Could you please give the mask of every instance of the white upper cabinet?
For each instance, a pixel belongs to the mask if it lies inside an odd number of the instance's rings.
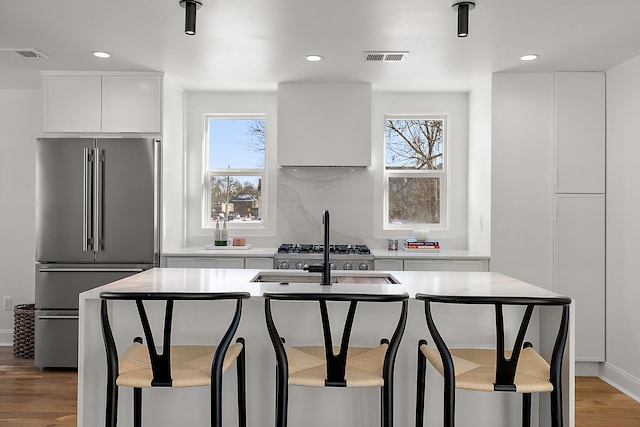
[[[371,165],[371,85],[367,83],[279,83],[278,88],[278,166],[342,166],[367,167]]]
[[[160,74],[115,74],[103,75],[93,74],[89,75],[77,74],[64,75],[44,74],[44,133],[161,133],[162,83]]]
[[[159,133],[161,128],[161,82],[159,76],[102,76],[102,132],[126,132]]]
[[[101,132],[101,77],[97,75],[82,76],[78,75],[68,76],[44,76],[44,132]]]
[[[555,193],[605,193],[605,76],[601,73],[561,73],[555,75]]]

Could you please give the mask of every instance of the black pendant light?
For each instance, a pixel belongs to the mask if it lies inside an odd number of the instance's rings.
[[[202,2],[195,0],[180,0],[180,4],[185,10],[185,34],[190,35],[195,35],[196,31],[196,11],[202,7]]]
[[[471,1],[461,1],[453,4],[452,8],[458,13],[458,24],[457,33],[458,37],[468,37],[468,21],[469,11],[475,8],[475,2]]]

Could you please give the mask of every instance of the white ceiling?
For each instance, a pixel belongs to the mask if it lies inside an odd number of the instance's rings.
[[[33,48],[47,55],[47,59],[23,58],[12,52],[0,51],[0,89],[40,88],[40,70],[109,71],[161,71],[178,85],[188,90],[275,90],[279,81],[370,81],[375,90],[414,91],[467,91],[478,77],[493,72],[604,71],[640,53],[640,0],[477,0],[477,7],[470,12],[469,38],[456,38],[457,18],[449,0],[203,0],[204,6],[198,13],[196,36],[184,35],[184,10],[176,0],[5,0],[0,2],[0,50]],[[398,63],[364,62],[361,53],[368,50],[410,51],[407,60]],[[94,49],[112,52],[112,58],[103,61],[90,55]],[[304,56],[310,52],[324,55],[324,61],[316,63],[305,62]],[[524,53],[537,53],[541,57],[537,61],[525,63],[518,59]]]

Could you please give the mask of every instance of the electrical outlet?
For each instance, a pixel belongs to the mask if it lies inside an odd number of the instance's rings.
[[[12,297],[10,296],[4,296],[3,299],[3,310],[6,311],[10,311],[12,308]]]

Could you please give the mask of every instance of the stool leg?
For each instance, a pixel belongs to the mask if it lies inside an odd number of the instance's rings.
[[[385,380],[385,384],[381,388],[381,427],[393,427],[393,390],[391,385],[388,386]]]
[[[107,387],[107,396],[105,426],[108,427],[116,427],[117,423],[118,392],[118,387],[115,383],[115,379],[109,377]]]
[[[222,372],[213,372],[211,380],[211,427],[222,427]]]
[[[134,411],[134,427],[142,427],[142,388],[133,388]]]
[[[559,381],[558,384],[554,384],[554,390],[550,393],[551,399],[551,423],[552,427],[563,427],[563,419],[562,396],[559,388],[560,386]]]
[[[237,359],[236,363],[237,367],[238,407],[239,427],[246,427],[246,382],[245,359],[245,341],[243,338],[239,338],[235,341],[243,345],[242,349]]]
[[[445,376],[444,383],[444,427],[455,427],[455,379],[452,374],[450,377]]]
[[[287,427],[288,398],[288,383],[287,378],[288,374],[284,368],[280,366],[277,366],[276,375],[276,427]]]
[[[522,427],[530,427],[531,423],[531,393],[523,393],[522,398]]]
[[[426,366],[426,358],[420,349],[421,345],[426,344],[426,340],[420,340],[418,344],[418,354],[417,377],[416,404],[416,427],[423,427],[424,421],[424,410],[425,388]]]

